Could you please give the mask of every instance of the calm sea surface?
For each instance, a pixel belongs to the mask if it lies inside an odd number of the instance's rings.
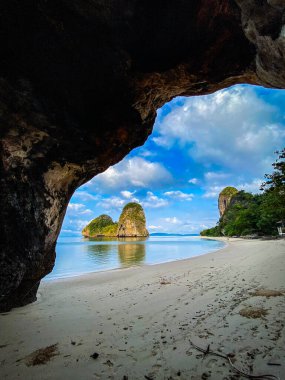
[[[118,268],[124,268],[138,265],[163,263],[166,262],[180,260],[200,255],[223,248],[225,243],[213,240],[205,240],[195,236],[153,236],[146,239],[142,238],[110,239],[106,238],[86,239],[79,237],[60,237],[58,240],[56,250],[57,255],[54,270],[44,279],[48,280],[76,276],[82,274],[99,271],[103,271]]]

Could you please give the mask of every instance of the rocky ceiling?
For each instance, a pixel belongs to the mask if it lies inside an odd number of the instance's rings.
[[[285,2],[281,0],[99,0],[1,0],[0,5],[0,44],[1,48],[0,71],[1,165],[0,214],[1,222],[0,249],[0,310],[5,310],[34,301],[41,278],[53,269],[55,257],[55,245],[69,199],[76,188],[121,159],[133,148],[143,143],[151,132],[157,109],[177,95],[189,96],[209,93],[236,83],[249,83],[285,89],[285,35],[284,16]]]

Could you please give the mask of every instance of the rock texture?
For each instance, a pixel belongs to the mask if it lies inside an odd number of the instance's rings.
[[[95,0],[30,0],[1,0],[0,5],[0,42],[1,46],[0,77],[1,158],[0,219],[0,310],[6,310],[35,300],[37,288],[42,277],[52,270],[55,258],[55,245],[68,202],[76,188],[121,159],[133,148],[142,144],[151,132],[157,109],[176,96],[207,94],[236,83],[249,83],[281,88],[285,88],[284,2],[280,0],[167,0],[163,1]]]
[[[83,236],[89,238],[101,236],[112,237],[116,237],[117,235],[118,224],[114,222],[110,216],[103,214],[98,217],[92,220],[87,226],[83,228],[82,233]]]
[[[220,214],[220,216],[221,218],[224,214],[228,206],[230,205],[232,197],[239,192],[238,191],[236,188],[232,187],[226,187],[220,192],[218,200],[218,206]]]
[[[146,228],[146,220],[144,212],[142,207],[139,203],[130,202],[124,207],[119,219],[117,237],[145,237],[149,235],[149,234]]]

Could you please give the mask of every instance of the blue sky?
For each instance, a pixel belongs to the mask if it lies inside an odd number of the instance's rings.
[[[285,91],[245,85],[238,85],[215,93],[211,95],[187,98],[179,97],[164,105],[158,112],[153,132],[144,145],[135,149],[119,163],[94,178],[75,192],[68,207],[61,234],[77,234],[92,219],[103,213],[110,215],[116,221],[124,205],[128,202],[133,201],[141,203],[145,211],[149,232],[197,233],[201,230],[215,225],[218,219],[217,198],[220,191],[226,186],[231,186],[257,193],[265,173],[270,173],[272,169],[271,165],[277,156],[273,152],[285,146]]]

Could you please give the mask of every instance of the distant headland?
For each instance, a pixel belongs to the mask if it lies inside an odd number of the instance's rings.
[[[199,232],[203,236],[235,236],[252,238],[262,236],[273,237],[279,235],[284,238],[285,232],[285,147],[281,151],[277,151],[278,157],[272,165],[274,169],[271,174],[265,174],[265,181],[261,184],[260,189],[263,193],[254,194],[241,190],[240,192],[235,188],[230,186],[223,189],[219,195],[218,206],[220,214],[220,218],[216,226]]]
[[[114,222],[110,216],[103,214],[92,220],[88,225],[83,228],[82,233],[83,236],[88,238],[101,237],[145,237],[149,236],[149,232],[146,228],[146,220],[144,211],[141,205],[134,202],[130,202],[124,206],[118,222]]]

